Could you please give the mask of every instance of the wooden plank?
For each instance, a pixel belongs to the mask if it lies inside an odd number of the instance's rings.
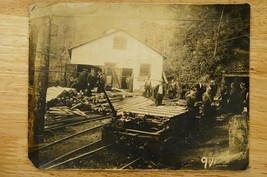
[[[186,112],[187,112],[187,110],[173,111],[172,112],[168,111],[164,111],[153,109],[139,108],[137,109],[132,109],[132,111],[136,111],[135,110],[137,111],[150,112],[151,114],[154,113],[166,114],[171,115],[177,115],[182,114]]]
[[[144,107],[140,107],[137,109],[148,110],[162,112],[175,112],[173,113],[178,112],[184,111],[187,109],[183,107],[163,107],[157,106],[159,107],[153,106],[146,106]]]
[[[162,111],[153,110],[141,109],[131,109],[126,111],[132,112],[136,111],[140,112],[149,113],[151,115],[155,114],[170,115],[172,117],[185,113],[186,111],[169,112],[165,111],[166,112]]]
[[[159,113],[155,112],[157,113],[152,113],[148,111],[136,110],[128,110],[129,112],[139,114],[146,115],[157,116],[162,117],[171,118],[175,116],[175,114],[172,114],[168,113],[170,114],[166,113]]]

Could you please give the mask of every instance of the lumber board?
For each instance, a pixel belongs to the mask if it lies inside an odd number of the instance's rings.
[[[154,112],[142,110],[128,110],[129,112],[139,114],[145,115],[156,116],[167,118],[171,118],[179,115],[182,113],[176,114],[175,114],[164,112],[166,113],[158,112]]]

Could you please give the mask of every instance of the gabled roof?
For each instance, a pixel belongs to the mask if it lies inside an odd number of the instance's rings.
[[[109,33],[98,37],[90,40],[86,42],[80,44],[72,47],[68,49],[69,55],[71,55],[72,48],[73,49],[75,49],[76,48],[92,42],[106,37],[112,35],[116,33],[121,32],[125,33],[130,36],[137,40],[137,41],[141,43],[149,48],[162,56],[163,56],[164,59],[167,58],[167,57],[163,55],[163,54],[156,50],[152,48],[142,41],[138,39],[132,35],[123,30],[117,30],[116,28],[112,28],[112,29],[116,29],[116,31],[112,32]]]

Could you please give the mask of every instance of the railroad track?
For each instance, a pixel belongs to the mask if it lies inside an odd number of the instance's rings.
[[[90,144],[87,146],[82,147],[78,149],[68,153],[54,160],[47,163],[40,167],[43,168],[48,169],[52,169],[63,165],[79,159],[93,154],[109,147],[113,145],[113,143],[105,145],[102,146],[87,152],[79,154],[77,154],[73,157],[67,158],[69,159],[61,160],[68,156],[76,153],[82,150],[84,150],[90,146],[94,145],[92,144]],[[52,163],[56,161],[60,161],[59,162],[54,164]],[[97,143],[99,143],[100,139]],[[52,164],[54,165],[49,165]]]
[[[61,139],[45,145],[38,148],[28,153],[30,157],[35,157],[36,160],[38,160],[38,164],[42,164],[40,165],[42,166],[56,159],[76,150],[83,150],[80,148],[84,148],[87,146],[94,144],[99,141],[101,137],[101,133],[100,131],[105,124],[101,124],[103,125],[96,126],[71,135]]]
[[[101,141],[103,143],[102,140],[99,140],[98,142],[90,144],[87,146],[82,147],[65,155],[60,157],[41,166],[41,168],[46,169],[59,169],[64,168],[64,165],[70,166],[71,163],[76,161],[80,159],[87,158],[89,157],[93,159],[92,155],[99,155],[99,153],[103,150],[108,150],[107,148],[115,144],[113,143],[107,144],[102,144],[104,145],[95,148],[91,150],[88,150],[88,147],[93,146],[93,145],[99,143],[100,145]],[[127,168],[131,169],[130,167],[133,165],[137,165],[135,164],[142,160],[143,162],[143,157],[138,157],[122,166],[123,167],[118,168],[118,170],[129,169]],[[104,156],[100,158],[106,158],[108,157],[101,155]],[[82,151],[83,149],[84,153],[78,153]],[[121,152],[116,152],[119,153]]]
[[[83,119],[75,121],[77,122],[67,123],[63,121],[55,124],[51,124],[47,125],[44,127],[44,131],[49,131],[59,129],[65,128],[70,126],[79,125],[84,123],[96,121],[108,119],[112,119],[111,118],[110,116],[105,116],[101,115],[91,118]]]
[[[125,165],[118,169],[120,169],[120,170],[124,169],[128,169],[127,168],[141,160],[142,160],[142,157],[139,157],[137,158]]]

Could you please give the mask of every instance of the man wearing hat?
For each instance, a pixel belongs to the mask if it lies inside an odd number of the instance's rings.
[[[155,105],[158,106],[162,104],[162,101],[165,94],[165,88],[163,80],[161,80],[159,84],[156,86],[154,92],[155,90]]]

